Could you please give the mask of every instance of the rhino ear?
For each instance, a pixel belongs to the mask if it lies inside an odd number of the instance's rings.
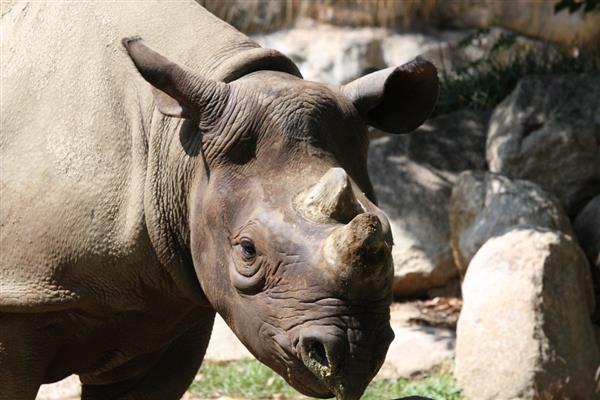
[[[202,78],[192,71],[169,60],[146,45],[140,37],[129,37],[122,40],[123,45],[140,73],[153,87],[153,93],[157,107],[160,112],[168,116],[183,118],[196,118],[200,120],[207,118],[206,111],[212,108],[209,104],[216,101],[226,101],[230,89],[227,84]]]
[[[372,73],[342,86],[341,90],[352,102],[367,123],[386,132],[398,134],[412,131],[422,124],[430,114],[436,102],[438,94],[438,82],[437,71],[434,65],[420,57],[400,66],[386,69]]]

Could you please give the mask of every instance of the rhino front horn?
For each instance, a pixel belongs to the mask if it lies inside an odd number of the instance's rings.
[[[307,219],[318,223],[348,223],[357,215],[365,212],[364,207],[360,204],[356,198],[348,176],[343,168],[331,168],[315,185],[304,192],[300,193],[294,201],[296,209]]]

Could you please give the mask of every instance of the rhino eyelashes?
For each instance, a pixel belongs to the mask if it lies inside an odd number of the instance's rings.
[[[254,244],[250,239],[246,238],[242,238],[240,242],[240,246],[241,246],[244,257],[248,260],[251,260],[256,257],[256,249]]]
[[[294,202],[295,207],[299,213],[309,220],[318,223],[348,223],[357,215],[364,213],[365,209],[356,198],[349,178],[345,171],[341,168],[331,168],[315,185],[297,196]]]

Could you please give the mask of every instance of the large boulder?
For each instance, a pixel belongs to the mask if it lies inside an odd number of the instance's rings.
[[[432,288],[443,286],[457,275],[449,243],[448,214],[448,203],[453,182],[461,171],[469,169],[485,169],[484,149],[485,145],[485,134],[488,114],[465,110],[432,119],[412,134],[400,136],[386,136],[372,141],[369,156],[369,171],[380,206],[389,215],[395,244],[393,250],[395,270],[394,294],[403,297],[421,294]]]
[[[441,71],[450,71],[466,67],[488,55],[494,46],[494,60],[505,65],[526,54],[542,54],[546,57],[553,57],[559,53],[552,45],[522,36],[514,36],[514,42],[509,46],[495,46],[500,39],[511,33],[503,29],[493,28],[486,34],[476,35],[477,39],[465,44],[465,39],[471,36],[469,32],[429,30],[427,34],[419,33],[398,33],[393,30],[373,27],[353,28],[332,25],[301,18],[292,28],[272,32],[253,35],[253,39],[263,46],[279,50],[295,61],[305,79],[322,81],[334,84],[346,83],[374,70],[403,64],[420,55],[430,61]]]
[[[279,50],[295,61],[305,79],[322,81],[334,84],[340,84],[348,82],[374,70],[403,64],[422,54],[439,69],[457,65],[468,59],[463,49],[457,46],[458,42],[465,37],[466,33],[442,32],[427,35],[418,33],[404,33],[400,34],[388,29],[370,27],[352,28],[329,25],[305,19],[299,21],[293,28],[269,33],[254,35],[253,39],[263,46]]]
[[[579,209],[600,191],[600,74],[545,76],[530,76],[521,80],[514,91],[496,108],[491,118],[487,141],[487,160],[491,171],[511,177],[533,181],[557,196],[570,216],[575,215]]]
[[[600,195],[597,195],[588,203],[576,217],[574,221],[574,229],[578,239],[591,264],[600,270]]]
[[[569,12],[565,9],[561,12],[555,12],[555,5],[559,2],[555,0],[520,1],[517,8],[513,1],[483,0],[477,1],[449,1],[443,2],[444,7],[436,7],[428,18],[447,26],[460,29],[477,28],[485,28],[495,25],[531,37],[560,44],[564,47],[576,46],[595,50],[600,37],[600,26],[596,12]]]
[[[455,374],[466,398],[479,400],[494,399],[594,399],[595,386],[594,378],[600,359],[590,315],[595,306],[588,264],[584,254],[572,238],[560,232],[522,226],[487,241],[477,253],[471,262],[462,286],[464,303],[457,327]]]
[[[304,21],[294,28],[267,34],[254,36],[253,39],[263,46],[269,48],[275,48],[290,57],[298,66],[305,79],[338,84],[346,83],[372,71],[382,69],[387,67],[383,57],[382,42],[385,30],[381,28],[362,28],[358,29],[342,28],[324,24],[316,24],[310,21]]]
[[[600,304],[600,195],[597,195],[593,200],[588,203],[576,217],[573,224],[574,230],[580,244],[586,255],[591,266],[591,272],[593,277],[596,300],[597,304]],[[594,318],[596,324],[600,325],[600,307],[597,306]]]
[[[445,31],[431,32],[427,35],[415,34],[393,34],[387,37],[382,43],[384,58],[388,65],[397,65],[405,62],[416,54],[420,54],[433,63],[440,71],[451,72],[467,68],[486,59],[492,59],[496,64],[506,66],[524,57],[538,57],[544,60],[557,60],[562,54],[558,48],[545,41],[534,40],[530,37],[518,35],[511,31],[497,27],[493,27],[485,32],[477,33],[466,31]]]
[[[450,240],[455,261],[461,275],[464,275],[471,260],[480,247],[490,238],[501,234],[515,225],[525,224],[560,231],[572,235],[570,222],[556,198],[531,182],[520,180],[512,180],[504,176],[482,171],[465,171],[459,177],[453,188],[449,208]]]
[[[434,64],[438,70],[452,69],[452,67],[462,66],[473,60],[470,56],[473,56],[472,48],[467,49],[459,47],[458,44],[467,35],[463,32],[451,31],[442,31],[438,32],[430,31],[429,34],[413,33],[399,33],[389,32],[382,42],[383,57],[387,65],[391,66],[403,64],[418,55],[422,56]]]

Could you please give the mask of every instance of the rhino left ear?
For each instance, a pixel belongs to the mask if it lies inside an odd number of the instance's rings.
[[[228,84],[204,78],[190,70],[169,60],[146,45],[140,37],[127,37],[122,40],[123,45],[137,69],[146,81],[153,86],[153,93],[156,105],[160,112],[168,116],[183,118],[194,118],[201,121],[209,118],[213,110],[212,104],[226,101],[229,93]]]
[[[417,58],[399,67],[394,67],[375,72],[360,78],[341,87],[342,92],[351,100],[356,108],[368,124],[384,131],[397,134],[413,131],[425,121],[432,111],[437,100],[438,92],[438,82],[437,71],[434,65],[421,57]]]

